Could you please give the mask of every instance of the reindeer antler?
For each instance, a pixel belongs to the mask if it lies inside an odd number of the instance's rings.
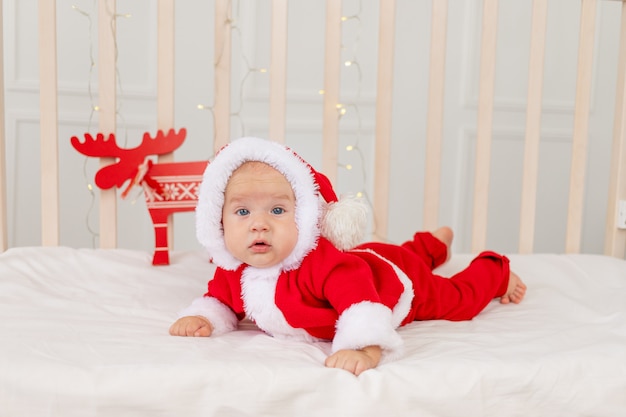
[[[98,157],[119,157],[124,151],[123,149],[119,148],[116,142],[114,134],[109,134],[108,139],[105,139],[104,134],[98,133],[95,139],[90,133],[85,133],[85,142],[81,143],[79,138],[75,136],[71,137],[71,144],[77,151],[87,156]]]
[[[181,128],[177,134],[174,129],[170,129],[166,135],[162,130],[159,130],[155,138],[151,137],[148,132],[144,133],[140,146],[132,150],[137,150],[141,149],[146,155],[160,155],[172,152],[180,146],[184,142],[186,135],[186,128]]]
[[[87,156],[96,157],[113,157],[119,159],[116,163],[103,167],[96,173],[95,182],[101,189],[107,189],[113,186],[121,187],[126,180],[134,178],[138,168],[148,155],[158,155],[171,152],[179,147],[186,137],[186,129],[181,128],[177,134],[174,129],[170,129],[166,135],[160,129],[154,139],[146,132],[143,137],[142,142],[139,146],[129,149],[120,148],[117,144],[114,133],[109,135],[107,140],[101,132],[97,134],[95,140],[90,133],[85,133],[85,141],[81,142],[76,136],[71,138],[71,144],[77,151]]]

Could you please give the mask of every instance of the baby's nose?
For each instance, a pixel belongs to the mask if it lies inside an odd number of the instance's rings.
[[[252,220],[251,225],[251,229],[254,231],[264,231],[268,230],[270,224],[266,221],[265,216],[261,215],[256,215]]]

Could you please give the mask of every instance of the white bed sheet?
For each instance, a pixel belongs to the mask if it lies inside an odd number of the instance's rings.
[[[169,336],[167,330],[179,310],[204,291],[213,269],[201,252],[173,252],[170,266],[152,267],[149,252],[59,248],[13,248],[0,255],[0,416],[279,416],[611,416],[626,416],[626,261],[595,255],[512,255],[512,266],[529,285],[527,297],[521,305],[501,305],[494,300],[476,319],[467,322],[419,321],[399,330],[406,342],[404,357],[356,377],[344,371],[324,368],[323,361],[330,348],[328,343],[310,344],[272,339],[246,323],[240,331],[214,338],[183,338]],[[458,254],[439,270],[445,275],[464,267],[472,257]]]

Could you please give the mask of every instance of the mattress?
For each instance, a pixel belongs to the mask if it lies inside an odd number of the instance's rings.
[[[520,305],[503,305],[494,300],[476,319],[464,322],[433,321],[415,322],[398,330],[405,341],[403,356],[357,376],[342,370],[325,368],[323,363],[330,350],[329,342],[309,343],[273,339],[258,330],[251,322],[242,322],[239,331],[211,338],[186,338],[169,336],[168,329],[179,311],[204,292],[214,269],[202,251],[172,252],[170,266],[151,266],[151,253],[118,249],[75,249],[63,247],[20,247],[0,253],[0,416],[312,416],[612,416],[626,416],[626,261],[598,255],[511,255],[511,267],[529,284],[526,299]],[[469,264],[471,255],[456,255],[437,271],[447,276]]]

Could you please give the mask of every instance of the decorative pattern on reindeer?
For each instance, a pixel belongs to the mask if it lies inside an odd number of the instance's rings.
[[[130,181],[121,195],[124,199],[132,187],[139,184],[143,187],[147,206],[155,229],[155,248],[152,265],[169,265],[168,222],[169,216],[176,212],[194,211],[197,204],[199,186],[208,161],[156,163],[146,157],[153,155],[160,155],[172,152],[182,144],[186,136],[186,129],[182,128],[177,133],[171,128],[166,135],[161,129],[153,139],[148,132],[144,133],[141,144],[135,148],[125,149],[119,147],[113,134],[109,134],[107,139],[103,133],[98,133],[95,138],[90,133],[84,133],[85,141],[81,142],[77,136],[71,137],[71,144],[81,154],[92,157],[113,157],[117,161],[101,168],[95,175],[95,184],[102,189],[108,189],[114,186],[120,188],[126,181]]]

